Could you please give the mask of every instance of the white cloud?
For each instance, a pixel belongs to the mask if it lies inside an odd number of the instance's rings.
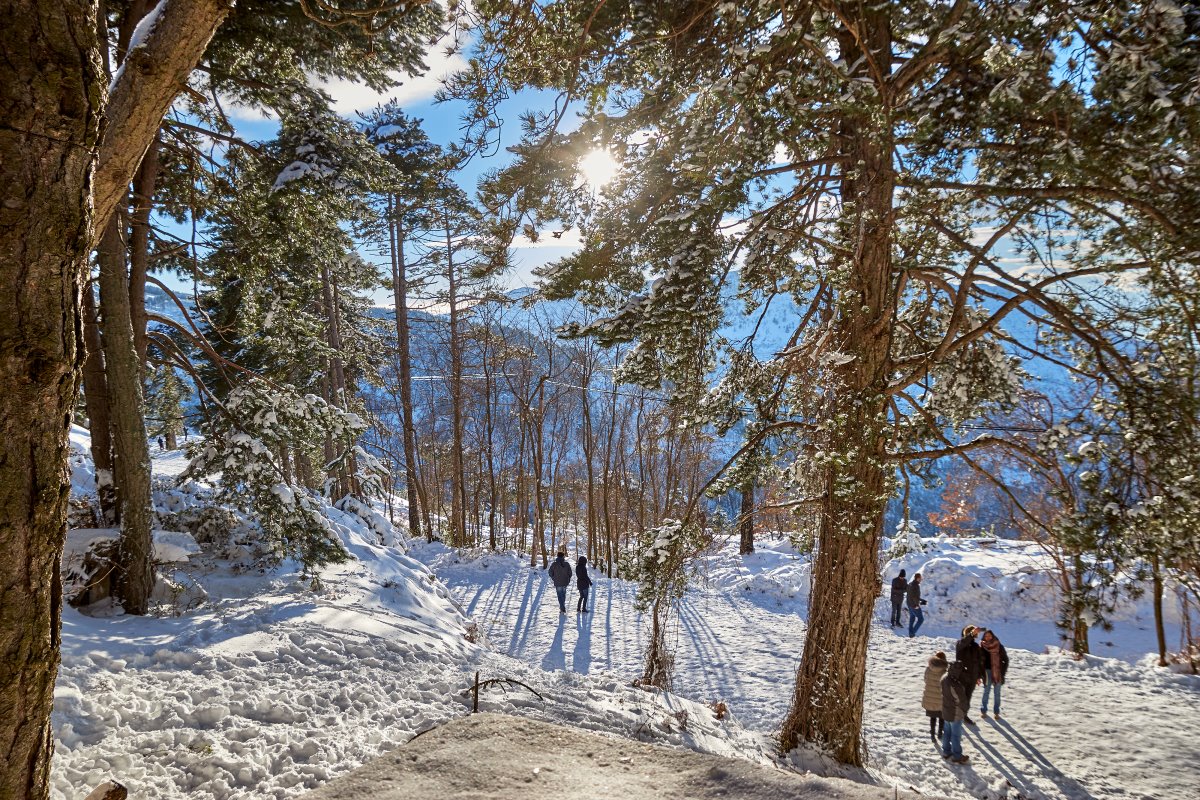
[[[426,56],[427,69],[424,73],[412,76],[397,72],[391,74],[392,79],[402,84],[380,93],[373,90],[364,84],[346,80],[314,81],[314,85],[324,90],[333,98],[335,111],[342,116],[351,117],[357,112],[368,110],[391,99],[395,99],[403,106],[415,104],[429,99],[450,75],[466,66],[466,60],[460,52],[446,53],[447,39],[437,44]]]
[[[403,106],[416,104],[431,98],[447,77],[466,66],[466,60],[460,52],[448,53],[447,48],[451,41],[447,35],[431,48],[424,59],[428,69],[416,76],[394,71],[390,76],[399,85],[378,93],[362,83],[341,79],[329,81],[310,78],[311,85],[323,89],[333,98],[335,112],[345,117],[354,118],[356,112],[369,110],[382,103],[394,98]],[[277,119],[269,110],[241,105],[226,97],[221,97],[222,105],[232,121],[259,122]]]

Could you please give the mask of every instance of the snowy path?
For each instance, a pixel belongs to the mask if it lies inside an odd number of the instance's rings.
[[[1001,721],[983,720],[963,738],[972,762],[968,767],[948,768],[927,736],[927,720],[920,706],[923,667],[934,649],[953,650],[952,632],[930,621],[917,639],[900,638],[878,622],[872,636],[866,717],[871,768],[884,781],[934,796],[1087,799],[1200,797],[1200,681],[1111,660],[1083,662],[1009,647],[1012,661]],[[559,617],[553,590],[544,574],[503,555],[465,563],[441,562],[435,568],[499,651],[537,667],[581,673],[609,672],[626,683],[639,674],[646,630],[633,605],[633,585],[597,576],[593,615]],[[674,631],[676,648],[675,691],[701,703],[723,699],[746,728],[770,735],[785,713],[804,636],[802,601],[712,588],[692,591],[680,606]],[[972,715],[978,719],[979,694],[974,695]]]

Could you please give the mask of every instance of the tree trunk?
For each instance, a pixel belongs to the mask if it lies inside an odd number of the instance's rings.
[[[754,498],[755,486],[754,481],[750,480],[743,487],[740,507],[739,524],[740,539],[739,550],[740,555],[751,554],[755,552],[754,541],[754,508],[755,502]]]
[[[100,294],[106,374],[113,436],[115,476],[120,513],[121,535],[118,550],[118,595],[127,614],[146,614],[154,580],[152,564],[150,462],[145,424],[140,364],[135,348],[129,304],[129,284],[125,264],[125,246],[121,236],[119,217],[114,216],[107,225],[98,251]]]
[[[420,499],[418,492],[418,476],[416,464],[416,440],[412,394],[411,363],[407,301],[407,277],[404,256],[404,232],[399,223],[392,220],[390,225],[393,284],[398,353],[398,372],[402,417],[402,428],[409,529],[410,536],[419,537],[421,533]],[[392,201],[389,197],[389,212],[393,211]]]
[[[1159,558],[1155,554],[1151,559],[1152,583],[1154,620],[1159,652],[1159,667],[1167,667],[1165,630],[1163,616],[1163,598],[1164,590]]]
[[[450,542],[454,547],[467,545],[465,475],[463,456],[464,429],[462,388],[463,364],[459,326],[458,284],[454,259],[454,250],[450,217],[445,213],[445,223],[449,312],[449,341],[452,432],[451,473],[451,509]]]
[[[651,632],[644,663],[644,669],[640,682],[641,686],[652,686],[668,692],[671,687],[673,657],[667,645],[666,638],[667,619],[671,604],[666,598],[657,597],[651,609]]]
[[[781,732],[781,750],[788,751],[804,740],[826,749],[844,764],[863,765],[862,722],[868,638],[878,579],[877,556],[887,498],[886,407],[894,293],[892,270],[893,197],[895,184],[892,132],[885,108],[877,115],[842,119],[839,140],[842,148],[842,230],[848,239],[847,274],[842,301],[832,322],[832,340],[839,351],[854,357],[833,369],[836,416],[827,442],[841,452],[855,454],[844,466],[833,462],[823,467],[823,499],[805,644],[792,704]],[[872,60],[886,70],[891,62],[890,36],[886,9],[855,10],[856,36],[844,30],[838,35],[841,57],[869,79]]]
[[[103,82],[94,3],[78,0],[48,3],[25,0],[1,0],[0,11],[0,175],[0,295],[6,308],[0,317],[0,550],[0,795],[5,800],[42,800],[48,796],[53,737],[49,722],[59,662],[61,591],[60,567],[69,494],[68,435],[82,357],[79,294],[91,242],[89,191],[99,130]]]
[[[592,365],[589,359],[587,368],[584,372],[581,380],[582,452],[584,460],[586,485],[586,550],[587,556],[592,564],[599,564],[599,534],[600,530],[596,486],[594,457],[595,453],[595,437],[591,414],[590,389],[593,373]]]
[[[1084,619],[1082,600],[1086,593],[1085,576],[1086,568],[1081,555],[1075,553],[1072,557],[1073,573],[1073,592],[1069,599],[1071,612],[1072,650],[1077,659],[1090,653],[1089,628],[1088,622]]]
[[[86,352],[83,368],[83,383],[91,442],[90,449],[93,459],[97,495],[102,525],[111,526],[116,524],[119,512],[116,498],[108,400],[108,392],[98,314],[94,292],[89,281],[85,281],[82,294],[83,304],[83,336]]]
[[[481,365],[484,377],[484,398],[485,428],[484,443],[481,449],[481,455],[486,457],[489,511],[488,516],[489,538],[489,549],[494,552],[498,549],[497,529],[497,512],[500,501],[495,458],[496,453],[494,403],[498,405],[499,399],[496,395],[493,375],[494,339],[489,329],[484,335]]]
[[[145,291],[149,260],[150,217],[159,168],[158,149],[159,142],[156,138],[147,150],[133,183],[133,211],[131,217],[131,231],[129,253],[129,285],[128,289],[131,321],[135,348],[138,358],[140,380],[145,377],[148,340],[147,335],[147,314],[145,304]]]
[[[326,340],[331,352],[326,373],[327,390],[326,399],[337,408],[348,410],[348,402],[344,364],[341,354],[343,350],[340,328],[339,300],[335,281],[327,264],[321,264],[322,291],[326,328]],[[344,462],[337,467],[337,473],[330,476],[335,482],[336,500],[351,494],[354,488],[351,483],[352,465]],[[326,464],[331,463],[339,456],[331,438],[326,436]]]

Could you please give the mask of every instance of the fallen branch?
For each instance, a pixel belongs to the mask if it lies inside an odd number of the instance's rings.
[[[545,698],[536,690],[522,682],[511,678],[496,678],[480,681],[480,673],[476,670],[473,686],[466,691],[471,693],[473,698],[472,713],[478,713],[479,707],[479,696],[480,690],[493,685],[498,685],[505,689],[505,685],[513,685],[522,687],[530,692],[540,700],[544,702]]]

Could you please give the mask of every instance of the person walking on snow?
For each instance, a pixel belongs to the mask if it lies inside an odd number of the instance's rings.
[[[987,718],[987,707],[990,692],[994,686],[995,694],[993,710],[996,719],[1000,719],[1001,686],[1004,682],[1009,663],[1009,658],[1006,650],[992,630],[986,630],[979,645],[984,656],[982,661],[984,680],[981,702],[981,716]]]
[[[906,571],[901,569],[898,576],[891,583],[891,596],[890,596],[892,608],[891,627],[895,628],[901,625],[901,610],[908,587],[908,583],[906,579]]]
[[[962,638],[956,643],[956,660],[964,665],[964,684],[966,692],[967,704],[966,709],[969,709],[971,697],[976,686],[981,683],[984,669],[983,650],[974,639],[981,629],[973,625],[966,625],[962,632]],[[975,726],[975,722],[966,716],[964,720],[966,725]]]
[[[938,651],[928,660],[924,675],[924,690],[922,700],[922,706],[925,710],[929,719],[931,740],[936,744],[942,738],[944,731],[944,721],[942,711],[942,702],[941,679],[947,670],[948,663],[944,652]]]
[[[561,615],[566,615],[565,599],[567,589],[571,581],[572,573],[570,566],[566,561],[566,552],[559,550],[556,559],[549,568],[549,575],[555,587]]]
[[[921,573],[915,573],[912,580],[908,585],[907,592],[907,604],[910,615],[909,630],[909,638],[915,637],[917,631],[923,623],[924,616],[920,607],[928,602],[921,598],[920,586],[922,579]]]
[[[585,556],[579,556],[575,569],[579,598],[577,604],[577,613],[588,613],[587,603],[589,591],[592,584],[586,568],[587,560]]]
[[[969,762],[969,757],[963,754],[961,740],[967,705],[967,695],[964,683],[965,667],[961,662],[956,661],[949,665],[945,674],[941,677],[942,714],[944,721],[944,728],[941,746],[942,756],[956,764],[963,764]]]

